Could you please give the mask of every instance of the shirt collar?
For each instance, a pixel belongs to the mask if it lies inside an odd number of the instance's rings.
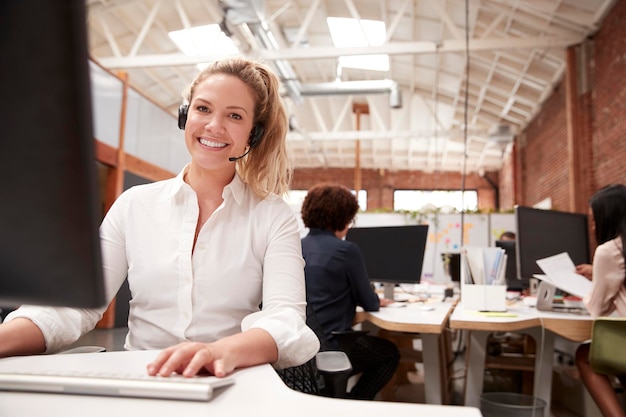
[[[226,200],[229,195],[232,195],[236,202],[240,205],[243,200],[246,188],[246,185],[240,177],[238,173],[236,172],[231,182],[225,186],[222,195],[222,197]],[[176,177],[171,180],[166,189],[164,196],[167,199],[172,198],[185,187],[191,187],[184,181],[184,177],[190,168],[190,164],[187,164]]]
[[[316,228],[312,228],[309,230],[309,234],[314,235],[329,235],[336,236],[335,233],[329,230],[325,229]]]
[[[172,198],[181,190],[183,186],[188,186],[184,181],[184,177],[188,170],[191,164],[186,164],[177,176],[171,179],[169,183],[166,187],[163,194],[164,199],[168,199]]]
[[[246,188],[246,185],[240,177],[238,173],[236,172],[232,180],[226,187],[225,186],[222,195],[225,201],[229,195],[232,195],[235,200],[238,204],[241,204],[243,200]]]

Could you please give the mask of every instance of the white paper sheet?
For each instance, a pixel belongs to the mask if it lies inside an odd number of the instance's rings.
[[[541,259],[536,261],[538,265],[547,276],[543,279],[551,283],[557,288],[570,294],[582,298],[591,291],[591,281],[579,274],[575,273],[575,266],[569,255],[565,252],[553,256]],[[537,274],[536,277],[541,279],[541,275]]]

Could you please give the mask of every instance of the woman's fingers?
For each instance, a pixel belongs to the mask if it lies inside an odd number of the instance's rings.
[[[177,372],[189,377],[194,376],[204,367],[210,370],[210,365],[213,358],[208,345],[201,343],[191,343],[187,342],[165,349],[159,353],[153,362],[147,365],[147,370],[149,375],[153,375],[170,376],[172,373]]]

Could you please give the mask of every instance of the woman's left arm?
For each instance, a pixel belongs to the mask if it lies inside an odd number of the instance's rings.
[[[319,341],[313,332],[306,324],[306,292],[304,276],[304,265],[298,224],[294,213],[283,200],[273,202],[271,208],[263,219],[257,219],[257,224],[265,224],[266,248],[263,260],[263,306],[262,311],[251,314],[244,318],[241,329],[245,332],[252,328],[262,329],[269,333],[275,341],[278,353],[278,357],[274,365],[279,368],[302,364],[314,356],[319,351]]]
[[[597,248],[594,255],[593,264],[593,273],[592,288],[590,292],[584,299],[587,307],[591,315],[595,317],[610,315],[615,309],[614,300],[624,284],[624,263],[623,258],[614,241],[609,241]]]

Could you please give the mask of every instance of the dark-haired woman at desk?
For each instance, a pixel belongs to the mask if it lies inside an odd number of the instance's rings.
[[[303,255],[306,263],[305,272],[307,300],[326,338],[326,342],[331,349],[339,349],[339,344],[331,332],[351,330],[358,304],[367,311],[377,311],[381,305],[390,304],[392,300],[380,299],[373,289],[369,280],[363,257],[359,249],[354,243],[344,240],[359,208],[357,198],[345,187],[333,184],[320,184],[309,189],[302,206],[302,218],[305,226],[309,228],[309,234],[302,239]],[[353,374],[361,373],[360,378],[349,394],[350,398],[372,400],[392,377],[399,363],[399,353],[396,345],[386,339],[365,335],[358,338],[347,353],[353,368]]]
[[[625,266],[626,256],[626,185],[609,185],[596,192],[590,200],[590,206],[593,218],[596,238],[598,245],[594,253],[591,291],[583,300],[592,317],[615,315],[626,316],[626,270]],[[605,375],[594,372],[590,365],[589,359],[590,343],[579,345],[576,354],[576,362],[583,382],[604,416],[626,416],[619,402],[609,378]],[[626,384],[626,376],[619,376],[622,385]]]
[[[213,63],[199,74],[189,87],[179,114],[179,124],[192,161],[175,178],[131,188],[118,198],[103,220],[100,230],[107,295],[111,300],[127,276],[131,292],[126,349],[162,349],[153,363],[147,364],[148,374],[168,376],[175,371],[191,377],[204,369],[217,376],[227,375],[237,368],[267,363],[280,367],[298,365],[313,357],[319,348],[319,341],[305,323],[306,302],[302,256],[297,218],[280,196],[288,190],[290,175],[285,143],[288,125],[286,113],[279,92],[279,80],[266,65],[240,58],[232,58]],[[94,328],[106,307],[94,310],[24,306],[9,315],[0,328],[0,357],[60,351]]]

